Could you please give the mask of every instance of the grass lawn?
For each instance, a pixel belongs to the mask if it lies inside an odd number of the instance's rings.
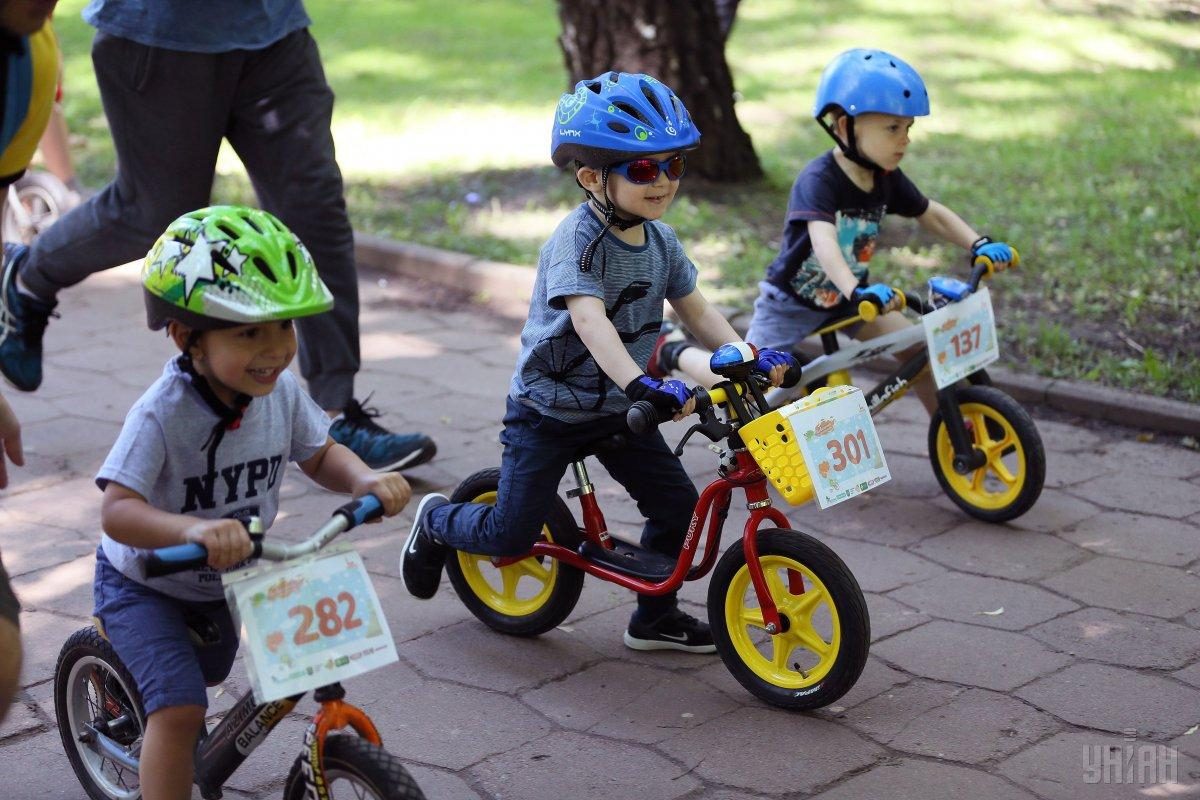
[[[918,120],[904,169],[925,193],[951,206],[980,230],[1019,247],[1025,267],[992,283],[1008,366],[1047,375],[1080,378],[1200,403],[1200,359],[1196,358],[1200,294],[1200,14],[1196,4],[1182,0],[993,0],[989,4],[920,0],[898,5],[887,0],[743,1],[727,51],[741,97],[736,109],[765,166],[767,179],[750,185],[710,185],[689,177],[668,217],[704,274],[706,294],[725,303],[748,306],[764,268],[775,252],[790,183],[804,163],[830,145],[809,114],[823,63],[850,46],[877,46],[902,56],[920,70],[931,92],[932,115]],[[539,244],[580,194],[571,180],[548,165],[549,122],[558,94],[566,88],[555,3],[549,0],[448,2],[427,0],[308,0],[329,80],[339,96],[334,128],[356,228],[520,264],[534,264]],[[99,186],[111,175],[113,156],[88,57],[91,29],[78,18],[84,0],[62,0],[55,21],[66,54],[67,108],[84,183]],[[923,239],[903,220],[888,230],[893,246],[881,250],[871,273],[900,286],[918,288],[929,274],[963,270],[961,253]],[[251,201],[248,185],[232,153],[222,155],[216,199]]]

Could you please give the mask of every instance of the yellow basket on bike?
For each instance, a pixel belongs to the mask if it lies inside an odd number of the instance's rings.
[[[822,387],[811,395],[800,399],[742,425],[740,431],[743,442],[767,478],[790,505],[802,505],[813,499],[814,489],[796,434],[789,418],[798,411],[819,405],[855,391],[852,386]]]

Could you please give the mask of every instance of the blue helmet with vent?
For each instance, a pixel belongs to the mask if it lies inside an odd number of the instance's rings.
[[[839,107],[851,117],[864,113],[884,113],[905,117],[925,116],[929,114],[929,100],[925,84],[915,69],[901,59],[884,51],[871,49],[853,49],[840,54],[825,67],[819,82],[813,112],[815,118],[820,119],[833,107]]]
[[[699,146],[700,134],[682,102],[670,88],[647,74],[608,72],[593,79],[580,81],[573,92],[562,96],[556,109],[552,132],[551,155],[555,166],[563,167],[575,161],[594,167],[604,167],[649,154],[686,150]]]

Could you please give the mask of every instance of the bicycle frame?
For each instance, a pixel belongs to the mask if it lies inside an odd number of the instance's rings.
[[[247,758],[297,705],[307,692],[264,703],[257,703],[251,690],[247,690],[211,731],[202,728],[194,756],[195,782],[205,800],[219,800],[222,796],[222,786]],[[371,744],[383,746],[378,729],[365,712],[344,700],[346,692],[340,683],[336,682],[313,689],[313,697],[321,705],[304,735],[301,764],[308,797],[328,800],[329,796],[323,765],[323,751],[327,735],[335,730],[350,728]],[[275,561],[283,561],[317,551],[341,533],[381,514],[383,508],[376,497],[369,495],[340,506],[330,520],[304,541],[294,544],[254,541],[254,554]],[[158,549],[151,556],[148,572],[156,575],[163,566],[169,571],[177,571],[180,566],[197,566],[207,560],[207,551],[195,543]],[[101,731],[91,727],[92,746],[105,756],[134,771],[139,769],[139,761]],[[97,630],[104,636],[103,627],[96,621]]]
[[[873,416],[904,395],[929,368],[929,357],[923,326],[916,325],[875,338],[854,342],[844,347],[838,341],[836,331],[854,324],[874,319],[877,313],[873,305],[864,301],[856,315],[840,319],[816,331],[815,335],[820,336],[825,353],[803,366],[803,381],[806,386],[823,380],[823,385],[853,385],[849,369],[888,356],[893,356],[915,347],[920,349],[863,395],[870,412]],[[975,446],[963,420],[953,386],[937,390],[938,403],[954,453],[953,465],[956,472],[966,474],[986,464],[986,455]],[[918,299],[905,295],[905,305],[924,315],[933,309]]]
[[[716,563],[719,543],[734,491],[739,488],[744,492],[750,516],[744,527],[742,540],[749,571],[769,633],[775,633],[783,629],[779,613],[769,591],[757,553],[756,539],[759,528],[767,522],[781,528],[791,528],[787,517],[774,506],[768,494],[767,480],[734,429],[726,440],[730,448],[719,469],[719,476],[702,491],[692,514],[680,553],[670,574],[658,581],[629,574],[561,544],[543,540],[536,542],[528,553],[517,556],[491,559],[494,566],[501,567],[532,557],[549,557],[607,581],[645,595],[661,595],[675,591],[686,581],[699,579],[708,574]],[[614,546],[582,458],[571,464],[578,488],[568,491],[568,496],[580,499],[584,523],[580,530],[596,550],[611,551]],[[708,392],[714,404],[724,403],[732,385],[724,383]],[[693,567],[701,539],[698,533],[705,525],[704,552],[699,564]],[[799,594],[804,590],[798,574],[792,577],[792,593]]]
[[[216,800],[222,797],[221,787],[244,761],[297,705],[304,693],[267,703],[257,704],[248,690],[226,714],[218,725],[198,742],[195,757],[195,782],[205,800]],[[307,796],[323,798],[328,796],[323,769],[322,755],[325,738],[331,731],[348,727],[373,744],[381,746],[381,738],[376,727],[366,713],[344,701],[345,691],[340,684],[335,683],[315,689],[313,698],[322,705],[305,732],[303,751],[303,772],[310,791]]]

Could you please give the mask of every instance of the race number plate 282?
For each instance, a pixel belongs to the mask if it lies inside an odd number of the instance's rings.
[[[359,554],[347,545],[325,549],[316,556],[276,565],[254,567],[224,576],[226,595],[240,622],[250,680],[258,702],[268,702],[343,680],[399,660],[381,605]]]
[[[923,322],[933,376],[939,389],[944,388],[997,360],[999,355],[994,315],[988,290],[985,286],[960,302],[950,304],[923,316]]]
[[[858,495],[891,479],[871,416],[861,391],[854,387],[835,387],[816,391],[814,395],[785,408],[812,482],[816,500],[822,509]]]

